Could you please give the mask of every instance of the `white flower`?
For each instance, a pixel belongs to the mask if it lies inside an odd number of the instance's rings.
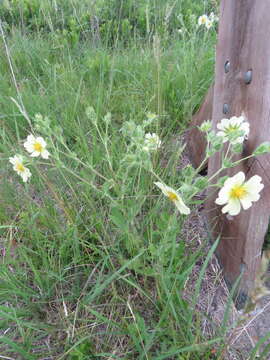
[[[208,30],[212,25],[214,23],[210,20],[206,14],[203,15],[198,18],[198,24],[199,26],[203,25],[207,27]]]
[[[198,24],[201,25],[205,25],[209,20],[208,16],[205,14],[201,16],[198,18]]]
[[[149,133],[148,132],[145,136],[144,144],[143,146],[143,150],[148,151],[154,151],[161,147],[161,141],[158,135],[154,133],[153,134]]]
[[[213,21],[209,19],[208,20],[205,24],[205,27],[209,30],[213,25]]]
[[[243,143],[245,139],[247,139],[250,130],[249,125],[249,124],[246,120],[246,119],[243,115],[239,117],[235,116],[229,119],[225,118],[221,120],[221,122],[217,124],[217,127],[220,131],[217,132],[217,136],[223,137],[223,141],[224,143],[230,140],[232,144]],[[230,136],[239,131],[243,131],[243,135],[241,135],[235,139],[231,140],[229,138]]]
[[[233,176],[229,178],[225,181],[224,185],[219,192],[218,197],[215,202],[216,204],[221,205],[225,205],[222,209],[222,213],[228,213],[232,216],[239,214],[242,205],[244,211],[252,206],[252,202],[258,201],[260,197],[259,193],[263,188],[264,186],[261,182],[261,176],[255,175],[245,182],[245,175],[242,171]]]
[[[219,17],[214,14],[214,12],[211,12],[209,16],[209,20],[212,22],[218,22],[219,21]]]
[[[20,155],[15,155],[14,157],[10,157],[9,160],[9,161],[13,166],[13,170],[17,172],[18,175],[22,177],[23,181],[23,182],[27,182],[27,180],[31,177],[31,173],[29,169],[23,165],[23,157]]]
[[[30,156],[34,157],[38,157],[39,155],[43,158],[47,160],[50,154],[46,149],[46,143],[42,137],[34,137],[33,135],[29,135],[27,138],[26,142],[24,144],[25,149],[31,154]]]
[[[190,214],[190,210],[184,203],[181,197],[178,193],[178,192],[173,189],[170,187],[159,182],[155,182],[155,185],[159,187],[162,191],[165,196],[169,198],[175,205],[181,214],[185,214],[186,215]]]

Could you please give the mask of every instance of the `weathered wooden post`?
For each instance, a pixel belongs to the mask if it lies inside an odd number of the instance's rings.
[[[244,146],[242,157],[249,155],[262,142],[270,140],[270,2],[259,0],[221,0],[219,32],[216,56],[215,79],[214,90],[210,90],[203,106],[193,120],[193,125],[199,125],[203,120],[212,119],[214,130],[218,121],[225,117],[240,116],[244,112],[250,124],[250,135]],[[241,273],[242,278],[239,288],[237,303],[240,308],[245,301],[249,291],[253,285],[256,272],[260,263],[262,247],[268,226],[270,213],[270,155],[264,155],[257,159],[252,158],[236,168],[230,169],[227,174],[232,175],[242,170],[248,178],[256,174],[260,175],[265,186],[261,194],[261,199],[249,209],[232,218],[222,215],[220,207],[214,203],[217,194],[211,194],[207,200],[206,209],[207,217],[213,236],[221,233],[221,239],[217,250],[217,254],[224,271],[225,278],[229,284],[233,284]],[[194,129],[190,134],[189,142],[193,157],[194,165],[198,164],[203,148],[203,142],[198,141],[200,135]],[[218,154],[210,159],[208,165],[208,175],[212,175],[220,166],[220,155]]]

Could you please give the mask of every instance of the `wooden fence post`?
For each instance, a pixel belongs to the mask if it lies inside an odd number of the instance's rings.
[[[194,167],[198,167],[201,163],[205,156],[205,152],[206,142],[205,137],[198,128],[204,120],[208,120],[212,119],[213,102],[214,86],[213,84],[208,91],[204,101],[199,110],[193,117],[190,130],[188,132],[188,144],[187,144],[190,156],[190,159]],[[200,149],[200,151],[197,150]]]
[[[242,157],[250,155],[257,146],[265,141],[270,141],[270,2],[259,0],[221,0],[220,13],[219,33],[216,56],[215,81],[213,96],[212,117],[213,129],[216,129],[216,125],[221,119],[240,115],[244,112],[250,124],[250,135],[244,146]],[[254,282],[256,272],[260,263],[262,247],[268,227],[270,212],[270,155],[265,155],[258,158],[246,161],[239,166],[226,172],[230,176],[242,170],[248,178],[256,174],[260,175],[265,186],[261,194],[261,199],[249,209],[234,217],[229,217],[221,214],[221,207],[214,203],[217,193],[209,194],[206,204],[206,213],[213,237],[221,235],[221,239],[217,250],[217,254],[224,271],[225,278],[229,284],[233,284],[242,273],[242,277],[239,288],[237,306],[242,307]],[[208,176],[214,174],[220,166],[221,159],[220,154],[216,154],[208,162]],[[190,147],[195,154],[195,143]],[[202,152],[203,149],[197,148],[197,153]],[[208,120],[200,117],[199,121]]]

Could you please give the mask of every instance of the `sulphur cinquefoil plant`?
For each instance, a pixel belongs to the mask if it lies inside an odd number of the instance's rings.
[[[83,145],[87,151],[82,153],[76,145],[77,138],[73,139],[72,146],[59,125],[47,116],[38,114],[31,119],[31,130],[14,149],[14,153],[10,153],[10,164],[26,185],[25,191],[30,195],[33,190],[38,193],[37,181],[43,181],[46,191],[46,196],[50,198],[62,221],[60,234],[64,234],[65,240],[57,245],[62,250],[66,246],[74,247],[75,260],[91,251],[91,256],[101,253],[104,258],[108,259],[108,248],[103,244],[105,240],[97,235],[95,223],[84,231],[85,236],[79,246],[76,242],[77,232],[74,232],[74,224],[78,219],[83,228],[82,216],[86,219],[94,217],[96,223],[101,220],[98,226],[106,226],[109,218],[115,228],[110,238],[110,252],[114,248],[118,255],[119,267],[139,274],[147,273],[149,277],[159,276],[160,270],[166,272],[173,270],[185,283],[192,269],[179,268],[179,259],[173,255],[183,252],[182,243],[177,241],[179,226],[192,211],[194,204],[201,202],[196,195],[209,188],[217,192],[216,203],[221,206],[221,212],[234,216],[249,208],[260,199],[260,193],[264,186],[258,174],[248,179],[242,171],[230,177],[223,176],[222,171],[235,166],[248,157],[238,160],[244,141],[248,140],[249,130],[248,122],[243,116],[224,119],[218,124],[217,129],[212,129],[211,121],[205,121],[200,127],[206,138],[206,155],[201,165],[196,169],[189,165],[183,168],[175,180],[159,166],[168,140],[161,135],[159,128],[159,116],[148,112],[140,122],[133,119],[124,122],[117,134],[119,141],[117,149],[113,147],[111,140],[113,115],[109,112],[99,116],[94,108],[89,106],[85,110],[84,115],[91,126],[91,132],[85,132],[79,141],[86,141]],[[203,177],[199,173],[208,159],[219,151],[223,162],[215,174]],[[99,204],[109,204],[109,209],[104,214],[98,213],[94,215],[95,208],[89,208],[85,205],[90,197],[98,200]],[[91,294],[80,295],[85,303],[107,289],[108,279]],[[146,221],[151,221],[154,212],[158,212],[158,222],[150,236],[147,233]],[[270,144],[264,142],[249,157],[269,152]],[[56,181],[64,181],[66,194],[64,200],[56,186]],[[68,204],[73,195],[80,206],[80,211],[76,211]],[[146,195],[139,184],[142,178],[151,193]],[[116,163],[113,153],[121,150],[121,160]],[[180,144],[176,157],[178,158],[185,146]],[[65,302],[65,317],[69,319],[69,310]],[[192,311],[188,313],[190,327],[192,324]],[[128,330],[136,337],[136,329]],[[97,156],[98,160],[93,165],[93,156]],[[75,187],[79,188],[80,196],[75,193]],[[96,134],[95,140],[91,137],[94,130]],[[71,329],[68,336],[74,336]],[[127,279],[130,286],[134,283]],[[133,311],[129,303],[128,310]],[[151,344],[155,340],[146,340]],[[116,274],[122,275],[116,269]]]
[[[35,360],[86,360],[90,359],[135,360],[214,360],[218,350],[227,344],[228,325],[221,328],[211,313],[205,313],[204,305],[210,304],[219,276],[215,272],[209,283],[209,264],[218,241],[210,248],[199,211],[205,195],[213,191],[223,204],[215,206],[238,222],[238,216],[229,213],[245,212],[244,206],[259,206],[263,189],[251,195],[252,187],[245,187],[251,177],[246,173],[232,190],[222,172],[233,166],[242,154],[242,146],[249,134],[248,121],[241,118],[221,120],[219,128],[213,128],[210,120],[201,125],[207,144],[205,159],[197,169],[187,164],[184,139],[180,134],[185,131],[191,115],[201,104],[205,93],[213,79],[219,1],[215,0],[109,0],[19,0],[0,0],[0,139],[0,358]],[[221,169],[212,176],[200,176],[209,158],[218,152],[222,155]],[[263,288],[258,281],[253,299],[255,303]],[[255,151],[254,156],[270,149],[266,142]],[[237,172],[233,167],[229,175],[235,176]],[[262,186],[263,181],[255,181],[255,185]]]
[[[126,154],[122,161],[121,177],[127,177],[130,167],[140,167],[150,172],[158,181],[154,183],[170,201],[174,204],[181,214],[190,215],[190,204],[194,196],[208,187],[222,186],[215,201],[219,205],[223,205],[222,212],[234,216],[239,214],[241,209],[246,210],[250,208],[254,202],[258,201],[264,185],[260,176],[255,175],[246,181],[244,172],[240,172],[231,177],[223,177],[218,183],[214,181],[223,170],[230,168],[251,157],[269,152],[270,146],[267,142],[262,144],[250,156],[234,161],[234,155],[241,152],[244,141],[248,139],[249,131],[249,124],[244,115],[228,119],[224,118],[217,125],[218,131],[212,130],[210,121],[205,121],[199,128],[207,137],[206,157],[196,171],[189,166],[183,170],[184,180],[180,185],[178,189],[174,189],[164,183],[158,174],[154,171],[153,160],[154,153],[159,151],[162,146],[162,141],[158,134],[146,132],[147,128],[152,126],[157,119],[157,115],[148,113],[141,125],[137,125],[133,120],[126,122],[119,132],[127,139],[126,146]],[[63,168],[80,179],[80,175],[67,167],[59,155],[76,161],[83,167],[90,170],[104,181],[105,188],[109,189],[117,186],[117,177],[108,179],[89,164],[84,162],[75,152],[70,150],[62,135],[59,127],[51,128],[51,123],[48,117],[37,114],[34,119],[34,128],[42,133],[47,134],[53,153],[52,166]],[[110,154],[108,133],[111,120],[111,114],[107,113],[102,120],[106,130],[101,133],[97,115],[93,107],[87,107],[86,115],[96,128],[104,147],[109,165],[113,173],[112,160]],[[43,137],[29,134],[23,145],[31,157],[48,160],[51,154],[47,149],[47,143]],[[217,152],[222,152],[222,159],[221,168],[209,178],[203,178],[197,174],[207,160]],[[24,183],[30,180],[31,172],[25,165],[26,154],[22,156],[17,154],[9,160],[17,174],[21,176]],[[97,187],[92,184],[90,185],[99,191]],[[90,184],[85,178],[85,184]]]
[[[234,155],[240,153],[242,149],[244,141],[248,139],[249,131],[249,123],[243,114],[239,117],[235,116],[229,119],[224,118],[217,125],[218,132],[211,129],[211,125],[210,121],[206,121],[200,126],[200,130],[206,134],[207,144],[206,153],[206,157],[196,171],[192,175],[187,183],[183,183],[177,191],[170,188],[166,185],[161,183],[156,183],[161,189],[165,196],[175,204],[180,212],[185,215],[189,214],[189,210],[183,202],[182,197],[178,191],[183,193],[188,192],[187,201],[192,199],[197,193],[209,187],[222,187],[215,202],[219,205],[224,205],[221,212],[226,213],[232,216],[236,216],[240,213],[241,209],[246,210],[250,208],[254,202],[258,201],[260,197],[260,193],[264,186],[261,182],[262,180],[260,176],[256,175],[245,181],[245,174],[240,172],[231,177],[224,177],[217,183],[213,182],[223,170],[233,167],[245,160],[253,156],[269,152],[269,144],[265,143],[259,146],[254,153],[247,157],[234,161]],[[197,176],[198,171],[207,160],[217,152],[221,152],[222,156],[221,168],[209,178],[203,180]]]

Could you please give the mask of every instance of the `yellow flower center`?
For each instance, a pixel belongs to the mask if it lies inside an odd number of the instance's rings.
[[[19,172],[24,172],[25,170],[25,168],[22,163],[16,163],[16,170]]]
[[[178,200],[178,198],[177,194],[176,194],[172,192],[168,191],[167,195],[169,199],[169,200],[174,201]]]
[[[234,199],[239,199],[243,198],[246,194],[247,192],[244,186],[242,185],[237,185],[231,189],[230,193],[230,197]]]
[[[228,134],[232,133],[240,129],[240,126],[238,125],[230,125],[224,129],[225,133]]]
[[[37,142],[35,143],[34,143],[33,147],[35,151],[40,152],[41,152],[43,148],[41,144]]]

